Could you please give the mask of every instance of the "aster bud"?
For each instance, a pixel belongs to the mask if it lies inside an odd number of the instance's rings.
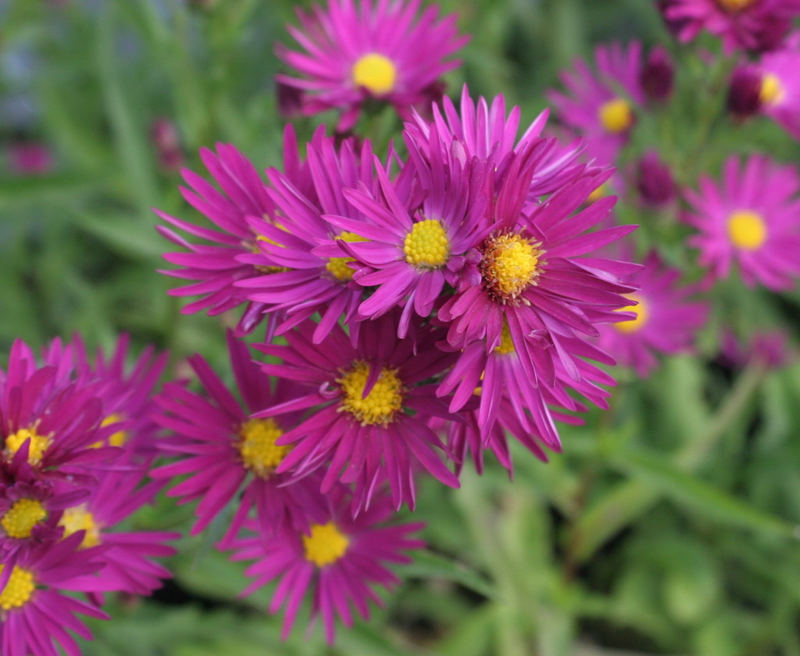
[[[661,46],[656,46],[650,53],[640,75],[640,81],[648,99],[657,102],[666,102],[672,94],[675,70],[673,61],[667,50]]]
[[[183,160],[183,156],[180,145],[180,141],[177,129],[173,122],[164,118],[160,118],[153,121],[150,132],[152,142],[155,147],[160,165],[163,170],[177,170],[182,166]]]
[[[278,104],[278,109],[281,116],[288,119],[300,116],[302,108],[304,95],[302,90],[279,81],[276,81],[276,89]]]
[[[761,73],[754,66],[741,66],[735,69],[730,82],[727,99],[728,110],[739,119],[745,119],[755,114],[760,110],[762,103],[761,97],[762,79]]]
[[[637,187],[645,204],[654,207],[663,206],[675,198],[676,192],[675,183],[669,168],[660,159],[656,151],[650,151],[639,161],[637,175]]]

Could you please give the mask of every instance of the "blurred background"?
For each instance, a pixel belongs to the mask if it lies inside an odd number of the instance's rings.
[[[456,494],[428,480],[422,486],[416,517],[427,522],[428,552],[403,571],[404,585],[370,621],[339,632],[337,647],[327,648],[317,630],[280,642],[280,618],[267,615],[268,590],[240,600],[244,569],[212,549],[216,536],[184,540],[170,565],[176,577],[151,599],[118,598],[111,621],[91,624],[96,640],[83,648],[89,656],[401,655],[516,656],[695,654],[706,656],[800,656],[800,365],[789,357],[732,363],[717,356],[719,319],[701,339],[700,354],[671,357],[645,382],[622,370],[609,412],[591,411],[585,427],[561,427],[564,450],[545,465],[519,449],[514,482],[495,462],[481,478],[465,470],[462,489]],[[197,151],[216,142],[232,142],[260,168],[281,165],[282,128],[273,79],[280,65],[272,52],[275,42],[292,43],[285,30],[295,7],[312,4],[287,0],[0,0],[0,355],[19,337],[36,347],[78,331],[90,345],[110,347],[120,332],[130,332],[137,351],[149,343],[171,350],[174,373],[185,373],[180,360],[197,351],[225,372],[224,325],[237,317],[181,316],[181,302],[166,295],[172,281],[158,273],[167,244],[156,232],[153,206],[180,217],[197,219],[178,193],[181,167],[202,171]],[[466,80],[474,96],[499,94],[523,107],[523,124],[547,106],[542,92],[558,85],[558,72],[578,56],[590,58],[596,43],[636,38],[676,50],[651,0],[441,0],[444,13],[458,12],[461,31],[473,35],[462,66],[447,78],[451,97]],[[746,134],[722,131],[702,166],[717,167],[729,154],[766,148],[780,160],[798,162],[798,144],[757,127]],[[796,291],[779,297],[765,293],[741,304],[751,323],[781,327],[791,344],[797,337],[800,297]],[[187,529],[192,512],[165,499],[135,519],[143,527]],[[378,127],[382,138],[399,134],[391,116]],[[296,120],[300,137],[310,135],[316,121]],[[638,223],[648,219],[622,207],[625,220]],[[687,77],[706,68],[697,57]]]

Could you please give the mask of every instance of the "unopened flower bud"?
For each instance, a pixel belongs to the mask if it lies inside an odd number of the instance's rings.
[[[747,118],[755,114],[760,110],[762,103],[761,93],[762,87],[762,75],[754,66],[739,66],[733,73],[728,91],[727,102],[728,110],[739,119]]]
[[[674,64],[667,50],[660,46],[656,46],[650,53],[640,75],[641,84],[649,100],[657,102],[666,102],[673,92],[674,72]]]
[[[645,204],[650,206],[657,207],[665,205],[674,199],[676,194],[676,188],[674,180],[669,168],[660,159],[656,152],[650,151],[639,161],[637,175],[637,187]]]

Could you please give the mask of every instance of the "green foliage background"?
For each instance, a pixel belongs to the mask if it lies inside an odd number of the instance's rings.
[[[171,562],[177,582],[155,600],[114,600],[112,622],[94,622],[95,641],[84,646],[87,656],[233,656],[346,654],[350,656],[572,656],[654,653],[717,656],[800,655],[800,439],[800,367],[796,364],[772,373],[757,364],[732,373],[712,363],[716,338],[709,328],[702,342],[702,356],[671,357],[653,377],[643,382],[622,371],[611,412],[591,412],[586,427],[562,427],[564,450],[545,465],[520,450],[513,484],[498,466],[481,478],[465,472],[462,489],[454,493],[429,482],[423,483],[417,515],[428,523],[429,550],[402,573],[407,583],[370,622],[340,632],[336,648],[326,648],[318,631],[305,638],[301,627],[286,644],[279,641],[280,619],[267,616],[268,591],[238,599],[246,582],[241,569],[213,550],[214,535],[181,541],[181,553]],[[57,168],[42,177],[19,177],[3,167],[0,185],[0,354],[18,337],[34,345],[79,331],[91,345],[111,346],[120,331],[130,332],[138,349],[150,342],[172,351],[174,373],[185,355],[200,352],[224,372],[226,359],[219,319],[180,315],[180,303],[166,295],[170,280],[156,273],[167,245],[156,233],[152,206],[180,216],[193,216],[178,194],[179,174],[161,170],[148,133],[153,120],[163,116],[176,121],[189,169],[201,170],[197,150],[218,141],[234,143],[260,167],[280,166],[282,119],[278,116],[272,78],[278,67],[272,44],[291,41],[283,28],[298,4],[287,0],[218,0],[205,7],[180,0],[72,0],[60,8],[44,0],[0,2],[0,108],[20,97],[33,108],[22,121],[0,110],[0,139],[7,145],[22,137],[40,139],[54,148]],[[577,56],[590,56],[593,44],[612,39],[670,43],[649,0],[442,0],[443,10],[459,12],[461,30],[474,35],[463,64],[448,80],[451,94],[466,80],[474,94],[505,94],[530,120],[545,107],[543,89],[557,85],[557,72]],[[722,102],[722,76],[695,58],[681,71],[684,93],[659,144],[683,181],[692,185],[699,170],[715,172],[728,154],[763,149],[783,161],[798,161],[798,148],[770,125],[712,130],[696,117],[714,116]],[[781,326],[797,333],[798,296],[743,292],[733,283],[719,292],[715,324]],[[138,527],[188,529],[190,512],[165,499],[136,517]],[[371,125],[380,143],[396,133],[388,113]],[[672,234],[674,260],[688,257]],[[300,120],[298,132],[309,136],[314,123]],[[705,93],[695,93],[697,79],[709,82]],[[648,222],[629,208],[624,219]],[[645,240],[660,236],[645,224]]]

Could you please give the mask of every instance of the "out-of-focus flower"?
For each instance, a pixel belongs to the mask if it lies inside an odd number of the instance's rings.
[[[309,320],[286,334],[287,345],[256,345],[257,349],[280,360],[280,364],[264,363],[262,367],[265,373],[301,382],[309,386],[311,392],[257,414],[266,418],[318,406],[314,413],[279,439],[278,444],[294,445],[277,469],[279,473],[294,469],[298,477],[327,466],[320,491],[327,493],[338,479],[347,484],[355,483],[354,512],[368,506],[376,485],[387,479],[396,509],[406,502],[412,509],[415,503],[414,470],[418,464],[445,485],[458,488],[459,482],[435,452],[444,445],[426,423],[429,416],[448,417],[447,404],[436,398],[430,379],[444,370],[453,360],[452,354],[443,352],[435,345],[443,336],[439,330],[420,327],[419,322],[412,321],[411,336],[402,340],[396,338],[399,309],[362,325],[358,343],[354,346],[339,326],[334,326],[324,341],[317,345],[311,340],[316,326]]]
[[[405,553],[424,547],[424,542],[411,536],[425,524],[384,525],[393,511],[387,497],[377,495],[371,507],[353,518],[350,511],[350,501],[344,486],[336,486],[328,496],[329,509],[323,522],[312,525],[308,534],[288,530],[272,536],[260,534],[237,540],[233,560],[255,561],[245,572],[255,580],[242,594],[247,595],[273,581],[279,581],[269,611],[274,614],[286,606],[282,637],[287,638],[295,621],[296,615],[305,597],[311,597],[311,623],[321,616],[327,642],[333,644],[337,616],[346,627],[353,625],[353,607],[364,620],[369,617],[369,602],[384,605],[374,588],[394,589],[400,580],[387,566],[411,563],[413,559]]]
[[[187,391],[181,384],[167,384],[159,402],[167,412],[157,420],[175,434],[161,445],[165,453],[183,456],[179,461],[154,469],[152,476],[159,478],[189,476],[169,491],[168,496],[180,497],[180,503],[201,499],[195,511],[197,519],[191,533],[198,534],[234,499],[244,484],[242,496],[222,543],[235,537],[251,510],[255,509],[258,523],[264,533],[274,532],[287,523],[297,530],[306,530],[309,522],[319,515],[319,509],[309,503],[304,480],[289,486],[290,476],[275,471],[290,451],[289,447],[276,445],[277,441],[298,418],[294,413],[280,420],[256,417],[255,413],[279,404],[291,397],[294,388],[291,382],[281,381],[273,392],[270,380],[250,358],[247,345],[229,333],[227,337],[230,358],[239,394],[247,405],[244,409],[201,356],[192,356],[189,361],[211,399]]]
[[[640,84],[648,100],[658,102],[665,102],[671,97],[673,89],[675,70],[675,65],[668,51],[662,46],[656,46],[650,52],[646,59],[640,75]]]
[[[160,118],[153,121],[150,130],[151,139],[156,151],[160,167],[166,171],[172,171],[177,170],[183,165],[183,154],[180,143],[180,138],[175,123],[165,118]]]
[[[757,331],[746,340],[739,339],[732,330],[726,330],[722,333],[720,346],[722,359],[727,365],[737,368],[743,368],[751,362],[755,362],[769,369],[779,369],[785,366],[797,355],[792,351],[787,333],[783,330]]]
[[[659,157],[658,152],[650,151],[641,158],[638,164],[636,176],[637,186],[644,204],[655,207],[660,207],[666,205],[676,198],[677,190],[673,177],[669,168]]]
[[[39,176],[51,172],[55,166],[55,162],[51,148],[43,143],[13,143],[8,149],[8,161],[10,169],[15,173],[22,176]]]
[[[680,287],[681,270],[665,266],[655,252],[651,252],[646,259],[642,270],[625,279],[638,285],[641,289],[628,295],[634,303],[623,309],[636,314],[634,319],[600,327],[599,345],[621,364],[634,368],[640,377],[647,377],[658,364],[655,354],[674,354],[689,348],[693,345],[699,329],[705,324],[708,313],[708,304],[704,302],[693,302],[688,299],[697,290],[691,286]]]
[[[301,76],[281,75],[277,78],[280,83],[302,90],[302,112],[308,115],[331,109],[343,110],[337,129],[342,132],[350,130],[355,124],[362,106],[369,101],[385,102],[393,105],[402,117],[410,118],[412,107],[418,106],[427,111],[432,99],[431,92],[442,75],[460,64],[457,60],[445,61],[468,42],[468,37],[458,36],[453,15],[438,21],[438,9],[435,5],[427,8],[418,16],[421,0],[329,0],[327,8],[315,6],[311,15],[298,10],[301,28],[289,27],[289,32],[303,49],[301,53],[278,45],[276,54]]]
[[[62,593],[62,591],[94,592],[101,579],[90,576],[104,566],[98,557],[103,547],[96,547],[77,552],[84,534],[78,533],[63,540],[46,544],[26,554],[14,565],[0,565],[0,650],[4,656],[52,656],[57,653],[56,645],[60,645],[69,656],[80,656],[81,650],[66,628],[86,639],[91,639],[91,632],[75,615],[80,614],[102,619],[109,619],[106,614],[94,606]]]
[[[558,119],[565,125],[593,144],[599,157],[599,163],[605,165],[614,163],[618,152],[627,141],[630,131],[635,124],[637,110],[645,104],[646,98],[642,83],[642,48],[639,42],[634,41],[625,47],[618,43],[598,47],[595,52],[595,71],[581,59],[574,62],[574,72],[563,72],[560,77],[569,94],[556,91],[548,92],[547,97],[556,109]]]
[[[762,75],[755,65],[744,65],[736,68],[731,77],[727,97],[727,106],[729,111],[740,120],[748,118],[758,113],[762,106]]]
[[[800,201],[797,197],[800,181],[796,167],[776,164],[763,155],[754,155],[742,166],[738,158],[730,158],[725,164],[722,181],[719,185],[706,176],[701,177],[699,193],[689,189],[684,194],[695,210],[684,215],[684,220],[700,232],[689,239],[689,244],[700,249],[700,263],[709,268],[709,279],[728,278],[733,261],[737,263],[745,284],[752,286],[758,283],[774,291],[793,288],[800,271]]]
[[[725,52],[729,54],[738,49],[761,52],[779,48],[791,26],[792,17],[798,14],[798,6],[795,0],[668,0],[661,4],[662,11],[675,30],[679,41],[686,42],[693,40],[701,31],[705,30],[721,38]]]

